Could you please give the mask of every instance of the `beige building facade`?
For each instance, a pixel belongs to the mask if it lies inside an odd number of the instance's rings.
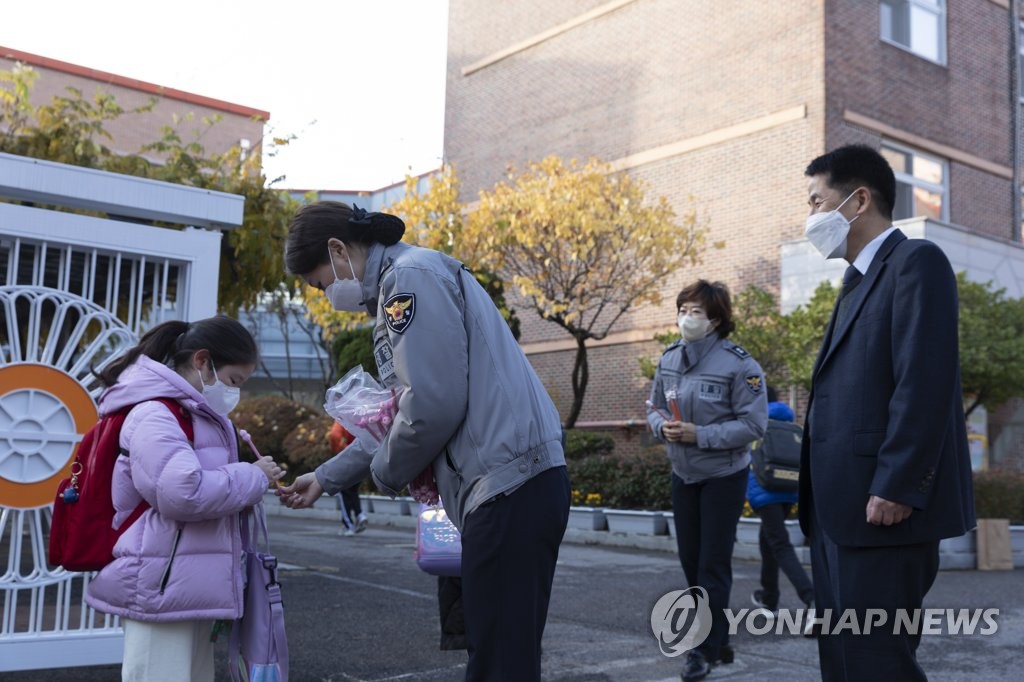
[[[177,128],[183,141],[187,143],[198,138],[208,154],[220,154],[237,145],[259,154],[264,126],[270,116],[269,112],[106,72],[6,47],[0,46],[0,70],[9,71],[18,63],[29,66],[39,74],[31,93],[32,103],[36,106],[48,103],[55,97],[69,97],[68,88],[74,88],[89,100],[98,92],[111,94],[125,111],[148,105],[155,97],[156,103],[151,111],[137,114],[127,113],[105,125],[113,139],[101,141],[119,155],[139,153],[142,146],[159,140],[162,128],[168,126]],[[219,119],[212,127],[205,125],[203,119]]]

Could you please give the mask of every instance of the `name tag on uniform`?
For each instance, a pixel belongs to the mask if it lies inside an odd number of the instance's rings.
[[[387,380],[391,378],[394,374],[393,350],[386,334],[384,334],[378,341],[374,349],[374,355],[378,370],[378,373],[381,383],[387,384]]]
[[[700,382],[698,394],[698,399],[705,401],[721,401],[724,399],[725,389],[723,385],[709,382]]]

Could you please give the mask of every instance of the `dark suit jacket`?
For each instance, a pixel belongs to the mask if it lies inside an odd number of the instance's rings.
[[[975,525],[972,479],[962,399],[958,347],[958,303],[955,277],[947,258],[934,243],[924,240],[909,240],[898,229],[886,238],[859,285],[849,293],[849,306],[841,326],[834,329],[834,311],[814,371],[802,446],[799,513],[802,530],[810,537],[810,523],[818,522],[835,544],[846,546],[880,546],[926,542],[963,534]],[[867,524],[865,508],[870,494],[912,506],[910,518],[891,527]]]

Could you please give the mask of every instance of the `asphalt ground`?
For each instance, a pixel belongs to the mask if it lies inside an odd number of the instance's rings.
[[[314,681],[380,682],[461,680],[465,669],[465,651],[440,651],[435,578],[420,572],[413,561],[413,528],[388,526],[372,514],[369,530],[354,537],[339,536],[340,522],[275,514],[270,519],[272,550],[287,567],[282,576],[293,682]],[[687,587],[676,557],[670,552],[566,542],[562,545],[543,645],[543,679],[561,682],[655,682],[678,680],[683,659],[665,657],[660,651],[650,625],[651,608],[664,593]],[[997,682],[1024,679],[1024,570],[1000,572],[941,571],[924,605],[928,608],[999,608],[997,633],[987,635],[925,634],[918,655],[931,680]],[[714,668],[708,680],[818,680],[817,651],[814,641],[798,635],[754,635],[742,628],[732,639],[736,662]],[[0,673],[2,682],[102,682],[120,679],[118,666]],[[758,586],[759,564],[736,559],[731,607],[749,607],[749,595]],[[218,680],[227,680],[226,643],[217,644]],[[800,605],[790,586],[784,581],[781,607]]]

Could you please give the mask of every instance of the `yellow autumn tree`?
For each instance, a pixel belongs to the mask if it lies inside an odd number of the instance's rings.
[[[459,182],[453,165],[447,164],[429,177],[427,189],[424,193],[419,193],[419,177],[406,176],[403,195],[387,208],[387,212],[401,217],[407,226],[404,241],[443,252],[465,261],[460,249],[465,207],[459,200]]]
[[[588,381],[587,341],[604,339],[626,312],[646,304],[659,304],[663,279],[686,264],[698,264],[707,231],[693,207],[679,217],[664,197],[648,201],[643,183],[594,159],[582,164],[550,156],[517,175],[514,169],[490,191],[481,191],[479,205],[469,216],[463,235],[465,253],[515,286],[541,318],[563,327],[577,342],[572,375],[573,403],[565,422],[570,429],[581,413]]]

